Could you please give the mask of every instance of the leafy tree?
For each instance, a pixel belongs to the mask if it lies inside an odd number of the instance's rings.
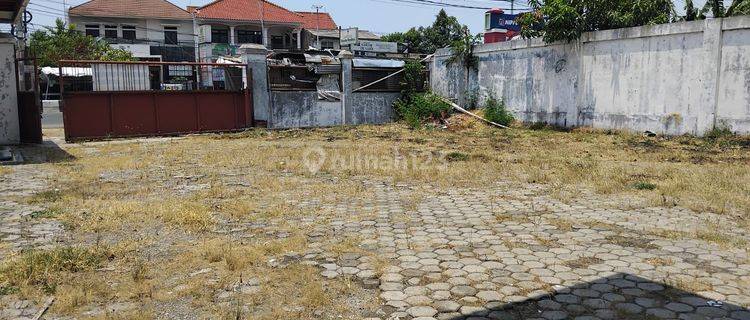
[[[583,32],[621,28],[663,23],[668,23],[675,15],[672,0],[667,0],[529,0],[529,5],[533,11],[519,17],[518,22],[522,28],[522,36],[542,36],[546,42],[565,41],[572,41],[578,39]]]
[[[58,66],[59,60],[93,60],[116,61],[126,61],[133,60],[132,54],[126,50],[113,48],[106,42],[84,34],[76,30],[74,25],[66,25],[62,20],[57,19],[54,27],[47,27],[43,30],[39,30],[32,33],[29,40],[29,48],[32,54],[37,57],[40,66]]]
[[[727,16],[746,15],[750,15],[750,0],[735,0],[732,4],[727,10],[726,14]]]
[[[441,48],[449,47],[455,42],[461,40],[465,34],[469,32],[469,28],[461,24],[456,17],[450,16],[442,9],[436,17],[436,19],[430,27],[414,27],[405,32],[398,32],[385,35],[381,40],[386,41],[404,43],[411,53],[432,53]]]
[[[713,18],[721,18],[726,15],[726,11],[724,5],[724,0],[708,0],[705,4],[703,8],[701,9],[699,17],[702,19],[706,19],[706,14],[711,12]]]
[[[698,15],[698,13],[695,8],[692,0],[686,0],[685,8],[686,12],[685,19],[687,21],[692,21],[697,19]]]

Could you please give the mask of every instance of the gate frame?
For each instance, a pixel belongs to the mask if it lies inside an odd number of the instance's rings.
[[[38,68],[38,59],[34,57],[28,57],[24,58],[15,58],[15,73],[19,129],[19,141],[22,143],[41,144],[43,140],[42,124],[43,106],[40,89],[40,71]],[[31,81],[30,85],[32,86],[31,90],[26,90],[26,84],[21,82],[26,80],[26,75],[30,73],[25,70],[28,66],[32,67]],[[24,63],[28,61],[32,61],[31,66]],[[20,66],[24,66],[24,71],[22,75]]]
[[[60,107],[62,111],[65,135],[65,139],[70,142],[77,141],[96,140],[114,138],[127,138],[161,136],[175,136],[187,134],[200,133],[235,132],[244,130],[255,126],[252,84],[252,69],[246,64],[232,64],[185,62],[163,62],[141,61],[108,61],[86,60],[60,60],[58,68],[59,72],[60,100]],[[127,65],[166,66],[220,67],[224,68],[232,67],[245,69],[246,88],[237,91],[223,90],[200,90],[178,91],[156,90],[121,91],[91,91],[84,94],[103,95],[110,95],[131,93],[140,95],[147,94],[153,95],[154,99],[159,95],[174,95],[185,94],[202,95],[214,93],[233,93],[242,94],[242,104],[245,114],[244,121],[239,122],[235,129],[207,130],[201,130],[198,124],[197,130],[161,133],[158,127],[158,116],[156,132],[152,133],[119,135],[115,136],[85,137],[72,137],[67,129],[72,125],[65,111],[66,103],[66,95],[75,95],[80,93],[74,92],[66,92],[63,68],[86,64],[91,65],[100,65],[104,64],[115,65]],[[196,81],[200,84],[200,72],[198,72]],[[111,112],[110,114],[110,128],[113,127]],[[112,96],[110,96],[110,109],[112,106]],[[238,116],[234,116],[236,121],[240,120]]]

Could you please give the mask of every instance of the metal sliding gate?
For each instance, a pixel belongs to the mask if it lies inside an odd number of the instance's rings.
[[[138,62],[67,61],[62,61],[58,70],[66,141],[93,140],[122,137],[163,136],[207,132],[238,131],[253,125],[252,81],[246,65],[233,64]]]

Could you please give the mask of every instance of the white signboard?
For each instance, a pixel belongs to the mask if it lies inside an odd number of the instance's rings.
[[[362,40],[356,45],[352,45],[352,51],[363,51],[367,52],[388,53],[398,53],[398,44],[394,42],[388,42],[374,41]]]
[[[342,46],[353,45],[357,43],[358,41],[358,28],[350,28],[348,29],[341,29],[340,32],[340,45]]]

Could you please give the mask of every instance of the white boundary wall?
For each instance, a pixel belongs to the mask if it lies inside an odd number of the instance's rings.
[[[674,135],[683,134],[701,135],[715,127],[725,126],[738,133],[750,134],[750,16],[736,17],[592,32],[584,34],[578,42],[546,44],[540,39],[521,40],[477,46],[475,53],[479,60],[478,70],[467,76],[465,69],[457,65],[446,66],[445,61],[451,54],[446,48],[438,51],[431,65],[431,85],[434,92],[463,103],[467,92],[478,89],[483,98],[490,92],[503,99],[518,118],[526,122],[545,122],[565,127],[586,126],[605,129],[623,129],[637,131],[650,131]]]
[[[15,39],[3,37],[0,40],[0,145],[12,145],[20,143],[20,130],[18,108],[17,85],[17,81],[15,61]]]

